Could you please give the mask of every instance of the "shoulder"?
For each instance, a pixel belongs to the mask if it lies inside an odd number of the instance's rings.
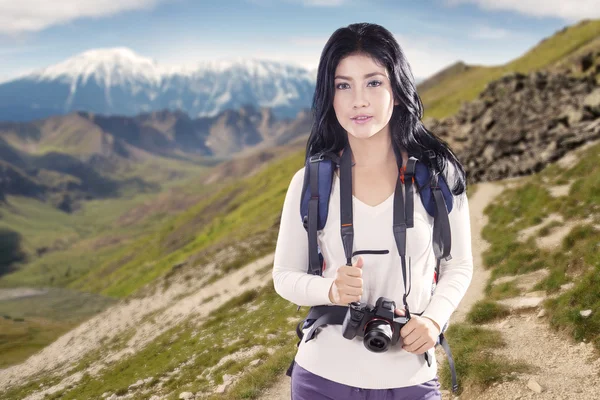
[[[304,179],[305,171],[305,167],[302,167],[294,174],[291,180],[291,184],[295,184],[298,185],[299,183],[301,186]]]
[[[303,187],[304,177],[305,173],[305,169],[303,166],[302,168],[296,171],[292,177],[289,184],[288,191],[289,192],[290,191],[298,193],[302,191]]]

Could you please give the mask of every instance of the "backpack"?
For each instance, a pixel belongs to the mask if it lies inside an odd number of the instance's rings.
[[[303,188],[301,193],[300,216],[304,227],[307,231],[309,244],[309,264],[306,273],[322,276],[324,259],[317,242],[317,230],[323,230],[327,221],[329,201],[336,167],[340,167],[340,194],[342,203],[341,218],[341,233],[348,264],[351,265],[353,233],[351,199],[351,175],[342,173],[351,170],[351,150],[348,143],[341,157],[331,152],[322,152],[307,158],[305,165]],[[424,207],[434,219],[433,230],[433,250],[437,261],[433,277],[432,294],[439,279],[439,270],[441,259],[450,260],[451,239],[448,215],[453,206],[453,196],[444,177],[436,171],[432,174],[427,166],[411,155],[408,160],[406,167],[400,168],[400,175],[394,198],[394,234],[401,257],[405,287],[404,303],[408,316],[409,312],[406,300],[406,269],[405,256],[406,229],[413,227],[413,185],[417,189]],[[330,324],[342,324],[348,307],[327,305],[311,307],[307,316],[295,327],[299,338],[298,347],[303,337],[302,330],[312,326],[306,341],[313,339],[316,335],[320,326]],[[454,364],[450,349],[444,335],[448,322],[442,328],[436,343],[442,345],[448,358],[452,376],[453,393],[458,389]],[[405,186],[406,202],[403,198],[400,183]],[[425,152],[433,160],[436,156],[430,149]],[[431,361],[426,351],[423,356],[430,367]],[[294,360],[285,375],[291,376]]]

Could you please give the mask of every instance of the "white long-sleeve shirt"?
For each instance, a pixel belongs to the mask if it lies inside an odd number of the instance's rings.
[[[449,217],[451,228],[451,261],[442,260],[440,266],[440,279],[432,296],[431,291],[436,260],[432,245],[433,218],[427,212],[414,189],[414,227],[407,230],[406,263],[411,257],[411,271],[407,273],[407,284],[411,285],[407,300],[410,311],[432,319],[441,327],[446,323],[464,295],[471,281],[473,265],[468,199],[465,193],[455,197]],[[284,202],[274,260],[273,276],[274,288],[280,296],[300,306],[332,305],[329,299],[329,291],[334,281],[337,268],[347,263],[340,234],[340,182],[338,176],[334,175],[327,222],[325,228],[318,232],[318,242],[325,261],[323,276],[307,275],[309,259],[307,233],[302,224],[300,214],[300,203],[304,174],[304,166],[292,177]],[[428,366],[423,356],[404,351],[398,343],[381,354],[368,351],[360,337],[349,340],[342,336],[342,325],[325,325],[311,341],[305,342],[309,328],[303,329],[304,335],[295,357],[296,362],[308,371],[338,383],[369,389],[404,387],[423,383],[435,377],[438,372],[434,348],[428,350],[432,365]],[[392,229],[394,194],[374,208],[353,197],[353,215],[354,237],[353,252],[361,250],[389,250],[388,254],[361,254],[362,262],[363,293],[360,302],[373,305],[381,295],[395,301],[396,308],[403,309],[404,287],[401,264]],[[450,187],[453,181],[454,167],[448,162]],[[351,258],[354,264],[358,255]]]

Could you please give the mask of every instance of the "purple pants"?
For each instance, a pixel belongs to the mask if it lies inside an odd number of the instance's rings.
[[[291,400],[441,400],[440,384],[437,377],[429,381],[422,384],[406,387],[383,389],[364,389],[335,382],[312,373],[306,370],[294,362],[291,378]]]

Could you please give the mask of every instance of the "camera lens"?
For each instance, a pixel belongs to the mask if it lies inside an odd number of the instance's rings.
[[[379,353],[387,351],[390,345],[392,337],[391,325],[386,321],[382,320],[375,320],[368,323],[365,329],[365,333],[363,343],[368,350]]]

